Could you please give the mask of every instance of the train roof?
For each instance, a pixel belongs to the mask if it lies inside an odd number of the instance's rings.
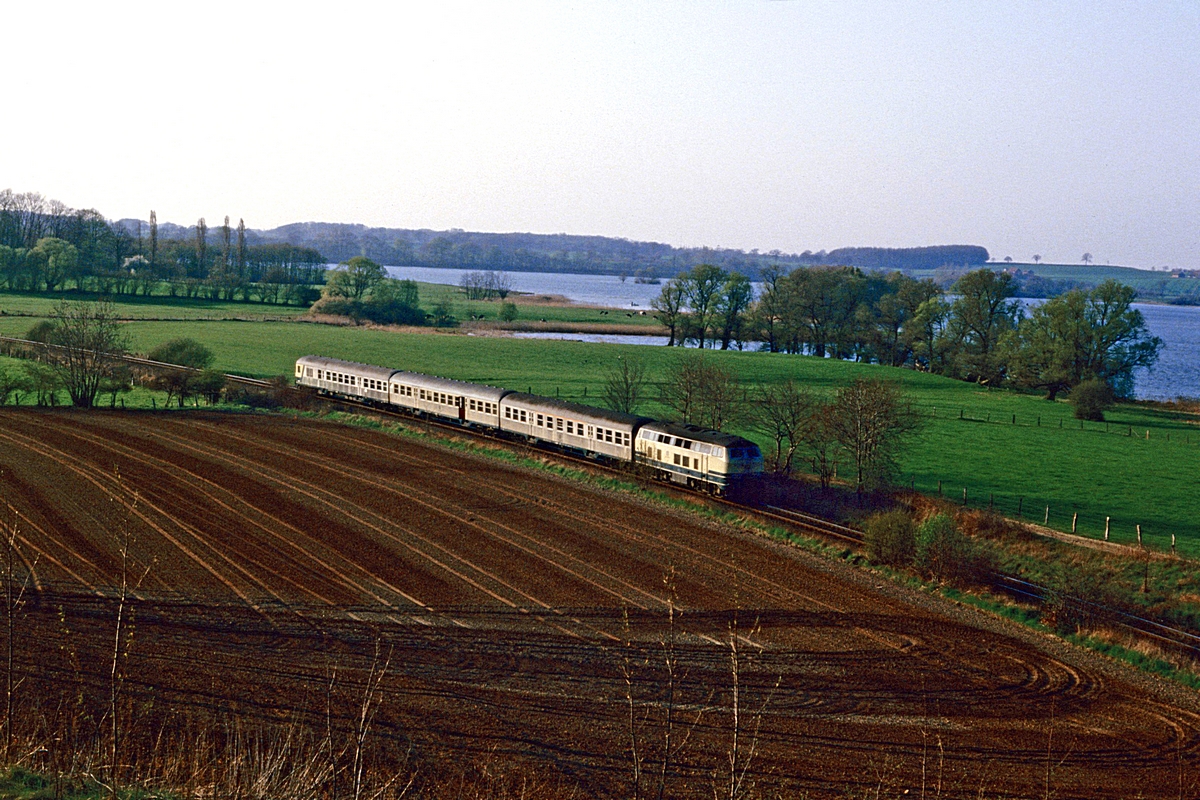
[[[730,448],[757,446],[751,441],[736,435],[706,428],[689,423],[677,422],[652,421],[645,425],[642,429],[659,432],[673,436]]]
[[[396,370],[389,368],[321,356],[305,355],[296,360],[298,364],[332,370],[338,370],[359,375],[364,375],[378,379],[387,380]]]
[[[588,418],[594,420],[601,420],[616,425],[624,426],[631,429],[650,421],[650,418],[595,407],[531,394],[515,392],[505,396],[504,401],[508,403],[518,403],[524,407]]]
[[[491,401],[498,401],[511,391],[502,388],[481,384],[434,376],[416,372],[396,371],[391,375],[391,381],[449,393],[464,394]]]

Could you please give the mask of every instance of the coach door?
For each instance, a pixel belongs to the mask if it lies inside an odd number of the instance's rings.
[[[461,396],[457,398],[458,418],[460,422],[465,422],[466,418],[466,403],[465,398]]]

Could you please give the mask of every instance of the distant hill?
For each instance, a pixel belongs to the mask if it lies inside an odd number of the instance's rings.
[[[567,272],[668,278],[703,262],[758,278],[764,268],[774,265],[786,268],[827,264],[857,266],[865,269],[910,271],[943,267],[974,268],[987,263],[988,253],[984,247],[956,245],[914,248],[851,248],[795,254],[778,251],[763,252],[721,248],[680,248],[661,243],[635,241],[613,237],[555,234],[470,232],[458,229],[439,231],[424,229],[375,228],[362,225],[311,222],[290,224],[269,230],[247,230],[247,243],[285,243],[317,249],[331,262],[342,262],[361,254],[386,265],[538,272]],[[169,223],[159,224],[160,239],[193,237],[193,229]],[[135,220],[121,220],[128,229],[138,225]],[[216,237],[216,231],[210,226],[209,237]]]

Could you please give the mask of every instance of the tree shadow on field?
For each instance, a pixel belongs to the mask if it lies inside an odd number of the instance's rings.
[[[898,507],[898,502],[887,492],[869,492],[857,493],[852,487],[842,486],[821,487],[818,483],[776,474],[765,474],[746,482],[730,499],[761,506],[772,506],[805,513],[846,524],[857,522],[871,515]]]

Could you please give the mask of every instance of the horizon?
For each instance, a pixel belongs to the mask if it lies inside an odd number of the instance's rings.
[[[5,184],[118,218],[140,218],[154,208],[165,221],[241,217],[261,231],[307,219],[371,227],[601,236],[673,245],[796,253],[852,247],[903,248],[962,242],[984,246],[996,260],[1074,264],[1088,251],[1097,263],[1149,269],[1200,267],[1200,207],[1194,183],[1200,164],[1192,133],[1200,126],[1200,7],[1164,1],[1138,6],[1065,0],[1059,3],[948,7],[919,2],[701,4],[469,4],[452,8],[347,6],[337,14],[213,3],[204,15],[134,3],[62,13],[30,5],[11,9],[13,63],[38,64],[38,78],[14,86],[12,102],[32,124],[6,130],[0,165]],[[79,93],[45,92],[47,86],[84,86]]]

